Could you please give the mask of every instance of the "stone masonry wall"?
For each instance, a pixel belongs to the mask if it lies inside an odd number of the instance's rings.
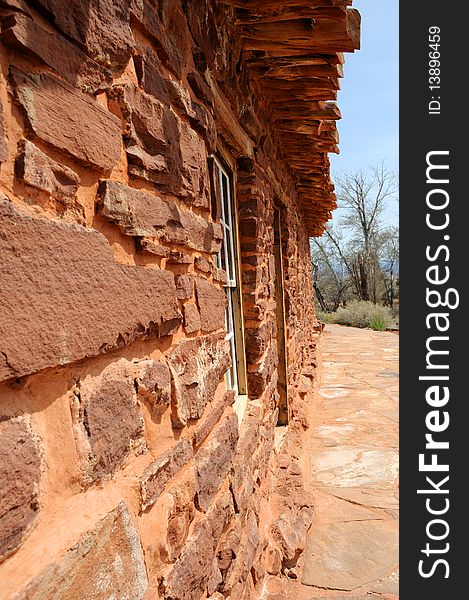
[[[312,516],[311,506],[288,488],[302,485],[290,463],[288,483],[278,478],[274,447],[278,410],[275,275],[273,220],[276,205],[282,212],[290,430],[301,427],[301,404],[313,378],[316,329],[307,234],[293,183],[265,107],[259,100],[240,61],[242,50],[235,32],[235,10],[217,1],[141,0],[0,0],[0,264],[0,599],[136,598],[154,599],[255,598],[266,575],[294,566]],[[234,170],[239,235],[248,393],[245,409],[225,386],[224,375],[231,363],[224,330],[224,273],[214,265],[223,231],[214,217],[208,156],[222,149]]]

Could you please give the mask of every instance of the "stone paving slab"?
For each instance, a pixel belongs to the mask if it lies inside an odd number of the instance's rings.
[[[316,516],[309,533],[303,561],[302,583],[286,595],[311,600],[347,598],[351,600],[367,600],[398,597],[398,501],[397,497],[399,397],[398,347],[399,337],[391,333],[327,325],[322,340],[322,375],[317,391],[311,430],[310,479],[316,501]]]
[[[289,591],[286,597],[313,600],[379,600],[398,597],[398,501],[397,497],[398,465],[398,338],[397,334],[327,325],[322,339],[322,376],[317,388],[311,431],[310,464],[310,480],[312,492],[316,500],[316,516],[309,533],[303,560],[302,583]]]
[[[273,577],[268,579],[261,600],[397,600],[399,596],[398,551],[398,423],[399,419],[398,334],[327,325],[321,340],[319,377],[307,417],[310,426],[302,442],[302,455],[307,491],[314,498],[315,516],[309,532],[306,547],[294,579]]]
[[[312,532],[305,553],[304,559],[303,584],[323,588],[351,591],[375,580],[379,580],[386,577],[396,566],[398,545],[398,532],[396,527],[391,527],[389,521],[354,520],[349,522],[331,523],[316,527]]]

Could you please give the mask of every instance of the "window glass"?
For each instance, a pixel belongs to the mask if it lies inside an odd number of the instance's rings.
[[[218,200],[221,208],[220,223],[223,229],[223,243],[217,258],[217,262],[219,267],[225,270],[227,277],[227,281],[225,288],[228,302],[225,317],[225,323],[227,334],[226,338],[230,344],[232,362],[232,366],[227,373],[227,384],[228,388],[238,391],[237,354],[235,328],[234,303],[234,293],[237,286],[236,273],[235,246],[233,226],[233,210],[231,192],[231,178],[228,172],[216,158],[214,164],[214,177],[217,181],[215,187],[217,194],[222,195]]]

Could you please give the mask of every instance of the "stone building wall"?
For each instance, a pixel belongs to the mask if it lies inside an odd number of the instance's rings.
[[[278,416],[277,327],[273,220],[275,206],[281,213],[290,433],[301,427],[301,405],[314,377],[314,350],[317,336],[305,215],[269,109],[243,61],[243,39],[236,23],[244,2],[157,0],[0,0],[1,34],[0,61],[0,598],[97,598],[255,598],[265,576],[295,565],[313,511],[301,494],[291,494],[279,474],[274,446]],[[230,365],[229,345],[225,340],[225,273],[215,264],[223,233],[214,211],[214,187],[208,157],[219,153],[234,173],[248,398],[227,391],[224,376]],[[301,489],[300,477],[286,482]]]

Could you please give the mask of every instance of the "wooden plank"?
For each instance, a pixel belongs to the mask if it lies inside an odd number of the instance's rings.
[[[269,51],[290,48],[296,49],[303,48],[307,51],[316,53],[329,52],[352,52],[360,47],[360,28],[361,20],[359,12],[354,9],[343,10],[339,9],[327,9],[328,13],[319,9],[315,18],[303,18],[284,21],[280,23],[271,23],[262,21],[258,23],[244,26],[242,31],[243,47],[249,50],[262,50]],[[331,13],[331,10],[337,11],[335,15]]]
[[[213,96],[213,104],[215,115],[215,121],[220,128],[220,133],[231,148],[236,156],[252,157],[254,153],[254,142],[239,124],[231,109],[229,102],[224,96],[211,76],[210,72],[206,71],[206,79]]]

